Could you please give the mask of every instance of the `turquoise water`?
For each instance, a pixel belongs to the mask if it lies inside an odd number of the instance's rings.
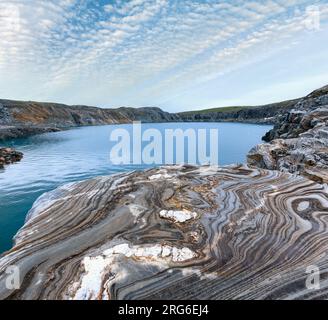
[[[116,128],[124,128],[131,131],[131,125],[85,127],[54,133],[49,133],[28,138],[9,141],[6,145],[13,146],[24,153],[24,159],[19,163],[8,166],[4,169],[0,169],[0,254],[12,247],[12,238],[23,224],[27,213],[33,203],[40,195],[65,183],[87,179],[99,175],[107,175],[119,172],[143,169],[150,166],[142,165],[133,165],[115,166],[110,163],[109,158],[111,145],[109,141],[110,131]],[[142,129],[155,128],[162,132],[167,128],[180,128],[184,130],[191,128],[198,129],[206,129],[217,128],[219,133],[219,163],[222,165],[245,162],[247,153],[252,147],[261,142],[261,138],[272,126],[230,123],[170,123],[168,124],[144,124]]]

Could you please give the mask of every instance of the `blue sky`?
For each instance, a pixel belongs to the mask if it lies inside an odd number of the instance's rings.
[[[128,1],[54,0],[0,0],[0,98],[94,105],[102,107],[137,106],[158,106],[168,111],[179,111],[233,105],[263,104],[302,96],[319,87],[328,84],[328,1],[286,0],[231,1],[221,0],[132,0]]]

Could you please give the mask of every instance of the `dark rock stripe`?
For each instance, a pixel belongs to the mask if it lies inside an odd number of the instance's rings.
[[[163,168],[99,178],[64,186],[41,197],[30,212],[25,226],[17,233],[15,246],[0,259],[0,299],[245,299],[277,299],[324,298],[328,295],[325,281],[319,291],[308,290],[305,285],[308,265],[317,265],[325,274],[328,264],[326,254],[328,247],[328,197],[327,188],[302,177],[279,172],[250,168],[246,166],[216,167],[185,167],[163,167]],[[20,290],[5,289],[6,269],[10,264],[19,266],[23,284]]]

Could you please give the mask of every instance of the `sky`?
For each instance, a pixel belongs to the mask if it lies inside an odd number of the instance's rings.
[[[305,0],[148,0],[0,0],[0,98],[7,99],[59,102],[69,104],[92,105],[100,107],[140,106],[157,106],[171,112],[237,105],[257,105],[301,97],[320,87],[328,84],[328,0],[309,1]]]

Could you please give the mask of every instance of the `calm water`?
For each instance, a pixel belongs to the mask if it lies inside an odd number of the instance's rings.
[[[109,137],[110,131],[117,127],[131,130],[131,125],[86,127],[61,132],[45,134],[23,139],[19,139],[8,142],[7,144],[16,148],[24,153],[24,159],[19,163],[8,166],[3,170],[0,169],[0,253],[12,247],[12,238],[24,222],[26,214],[34,202],[40,195],[61,185],[69,182],[82,180],[99,175],[107,175],[120,172],[146,168],[145,165],[133,166],[135,165],[113,166],[109,161],[109,152],[110,148]],[[172,123],[168,124],[144,124],[142,129],[153,128],[159,129],[162,133],[166,128],[179,128],[183,129],[194,128],[204,129],[219,128],[219,161],[221,165],[245,162],[247,152],[254,146],[261,142],[261,138],[272,126],[230,123]]]

